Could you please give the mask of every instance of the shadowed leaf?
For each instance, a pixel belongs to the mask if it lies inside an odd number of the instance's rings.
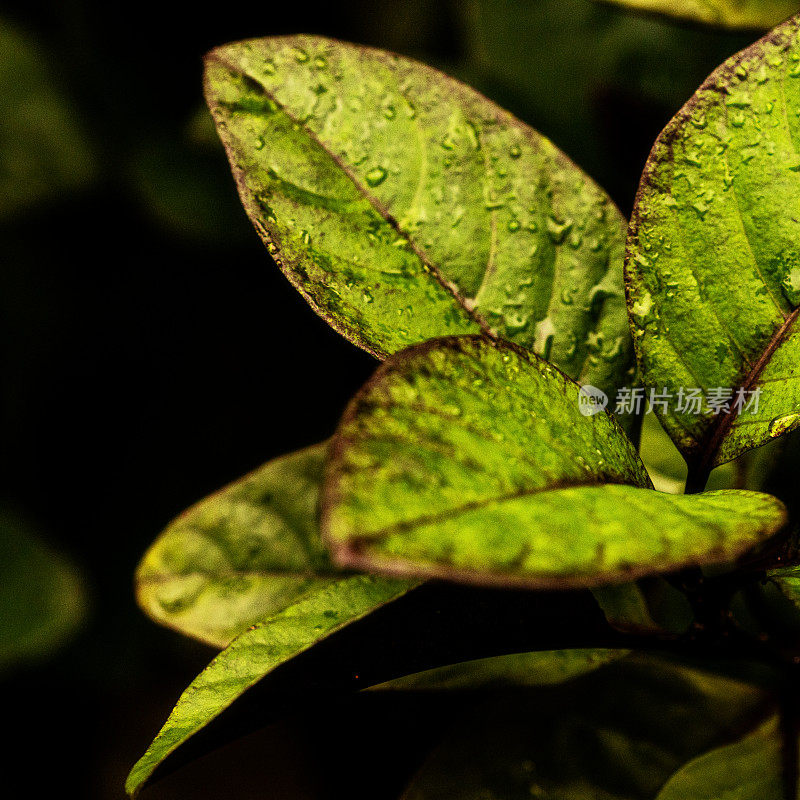
[[[539,691],[494,697],[467,710],[422,767],[403,796],[404,800],[463,800],[551,798],[591,798],[599,800],[647,800],[655,795],[666,779],[687,760],[749,723],[766,702],[762,693],[746,684],[653,660],[625,659],[571,684]],[[722,795],[698,795],[717,798]]]

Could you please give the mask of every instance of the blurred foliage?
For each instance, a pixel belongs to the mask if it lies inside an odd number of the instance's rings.
[[[796,0],[602,0],[600,1],[618,4],[636,11],[663,15],[683,20],[694,21],[724,28],[759,29],[765,30],[778,24],[797,11],[800,6]]]
[[[86,597],[79,573],[70,562],[39,539],[21,519],[4,509],[0,509],[0,674],[20,664],[47,658],[71,639],[83,619],[86,608]]]
[[[56,77],[57,70],[33,40],[0,19],[0,222],[41,202],[58,197],[63,192],[86,187],[96,176],[96,164],[73,104]]]

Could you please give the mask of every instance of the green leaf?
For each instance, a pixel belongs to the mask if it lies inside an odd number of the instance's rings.
[[[670,779],[657,796],[657,800],[706,800],[710,798],[724,798],[728,800],[786,800],[781,774],[781,741],[777,716],[773,716],[753,733],[731,744],[723,746],[697,758],[682,768]]]
[[[630,227],[626,263],[630,309],[643,382],[674,395],[668,410],[656,407],[662,423],[691,466],[701,473],[800,425],[800,385],[795,377],[800,347],[796,322],[800,297],[800,221],[791,211],[800,196],[800,157],[796,148],[800,125],[795,109],[800,105],[800,46],[797,41],[797,17],[721,65],[677,114],[656,141],[643,174]],[[678,391],[695,388],[707,395],[720,388],[734,395],[728,409],[715,413],[707,406],[702,414],[677,409]],[[738,415],[735,400],[740,389],[744,401],[753,403]]]
[[[75,634],[85,614],[86,600],[82,581],[75,567],[60,554],[41,541],[19,518],[5,511],[0,511],[0,624],[0,673],[20,664],[45,658],[60,648]]]
[[[800,4],[795,0],[600,0],[605,2],[626,7],[632,10],[663,15],[680,19],[699,22],[723,28],[734,29],[768,29],[781,22],[797,11]]]
[[[320,539],[317,517],[317,505],[327,444],[323,443],[276,459],[198,503],[172,522],[146,553],[136,573],[137,598],[142,608],[156,621],[220,648],[257,622],[331,582],[341,572],[332,566]]]
[[[278,667],[335,633],[409,591],[411,583],[366,576],[349,577],[312,592],[239,636],[209,664],[184,692],[161,730],[144,755],[134,766],[126,782],[126,791],[132,795],[137,794],[159,764],[171,753],[225,710],[246,691]]]
[[[5,219],[41,202],[59,197],[63,193],[85,187],[96,175],[94,159],[78,120],[67,99],[60,88],[46,56],[33,41],[0,19],[0,220]]]
[[[251,40],[215,49],[207,58],[206,93],[248,214],[288,278],[329,323],[352,341],[380,358],[432,337],[490,329],[548,359],[579,381],[596,385],[612,396],[630,373],[629,333],[622,315],[623,291],[620,269],[625,222],[606,195],[546,139],[468,87],[422,64],[383,52],[308,36]]]
[[[377,685],[372,690],[440,691],[490,689],[514,686],[541,686],[557,684],[577,677],[600,667],[627,654],[625,650],[591,649],[573,649],[523,653],[473,660],[412,674]]]
[[[654,797],[665,780],[687,760],[715,745],[750,720],[766,704],[763,693],[743,683],[659,661],[632,658],[619,661],[567,685],[495,697],[467,709],[422,767],[403,796],[404,800],[480,800],[497,797],[506,800],[529,800],[533,798],[612,800],[644,800]],[[724,795],[703,795],[717,799]]]
[[[782,504],[770,496],[747,492],[713,492],[692,496],[673,496],[651,491],[648,477],[637,454],[612,417],[602,413],[583,417],[579,410],[579,387],[550,365],[514,347],[474,336],[436,340],[406,350],[383,365],[350,405],[331,446],[323,497],[322,530],[336,563],[400,575],[434,576],[470,582],[537,587],[572,587],[597,585],[695,564],[730,561],[778,529],[786,518]]]
[[[688,629],[694,618],[690,603],[684,594],[673,587],[663,578],[654,577],[630,583],[595,588],[592,592],[610,625],[616,629],[625,632],[659,632],[682,633]]]

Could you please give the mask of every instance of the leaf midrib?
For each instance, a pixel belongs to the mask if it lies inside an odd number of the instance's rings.
[[[362,183],[342,159],[327,146],[307,125],[286,109],[258,78],[222,56],[218,49],[210,52],[207,57],[207,61],[215,61],[233,74],[242,75],[258,85],[266,96],[275,103],[283,114],[302,129],[306,135],[320,147],[344,173],[358,191],[401,238],[406,241],[411,249],[442,288],[450,294],[467,316],[475,322],[483,333],[495,340],[497,335],[482,316],[475,311],[456,288],[454,283],[446,279],[424,251],[416,242],[400,225],[397,220],[381,202]]]

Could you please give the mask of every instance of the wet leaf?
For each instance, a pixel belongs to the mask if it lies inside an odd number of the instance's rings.
[[[76,631],[85,614],[86,600],[83,584],[76,568],[62,555],[54,551],[44,543],[16,516],[0,509],[0,627],[0,673],[20,664],[44,659],[66,643]]]
[[[135,764],[126,782],[126,789],[131,796],[137,794],[159,764],[171,753],[225,710],[241,695],[275,669],[334,633],[404,594],[412,587],[411,583],[368,576],[354,576],[315,590],[239,636],[213,660],[183,693],[165,724],[141,759]]]
[[[647,385],[673,396],[668,408],[658,405],[655,411],[686,460],[701,473],[800,425],[800,384],[797,380],[798,342],[797,316],[800,297],[800,221],[790,211],[800,195],[800,162],[795,143],[800,135],[800,49],[797,17],[721,65],[672,120],[656,141],[643,175],[630,227],[626,265],[631,314],[642,377]],[[700,389],[701,414],[687,399],[679,406],[680,391]]]
[[[321,444],[274,460],[193,506],[170,524],[148,551],[136,572],[137,598],[142,608],[156,621],[215,646],[223,647],[252,625],[333,581],[340,572],[332,566],[320,539],[317,515],[317,508],[326,444]]]
[[[785,800],[786,796],[781,776],[781,740],[777,715],[773,717],[748,736],[698,757],[680,769],[667,783],[658,795],[656,800],[705,800],[709,798],[724,798],[728,800]]]
[[[547,358],[580,382],[594,384],[612,396],[629,375],[629,334],[622,316],[621,252],[624,220],[605,194],[546,139],[464,85],[419,63],[382,52],[308,36],[243,41],[216,49],[207,58],[206,94],[229,155],[244,206],[277,262],[311,305],[341,333],[379,358],[432,337],[489,329]]]
[[[663,15],[680,19],[699,22],[723,28],[736,29],[768,29],[778,24],[797,11],[800,6],[796,0],[600,0],[605,2],[623,6],[632,10]]]
[[[62,193],[84,187],[95,177],[96,169],[91,151],[76,115],[58,82],[56,71],[51,68],[45,53],[21,32],[0,19],[0,219],[5,219],[41,202],[56,198]]]
[[[615,421],[604,412],[584,417],[579,410],[579,387],[547,363],[516,348],[477,337],[453,337],[410,348],[384,364],[349,406],[331,446],[323,496],[322,529],[335,561],[341,565],[402,575],[434,576],[469,582],[536,587],[594,586],[694,564],[730,561],[781,527],[785,518],[782,503],[764,494],[728,491],[678,497],[653,491],[638,455]]]
[[[600,667],[627,654],[625,650],[591,649],[576,649],[522,653],[474,660],[412,674],[375,686],[374,690],[439,691],[491,689],[515,686],[541,686],[557,684],[577,677]]]
[[[746,684],[655,660],[639,659],[623,659],[566,686],[494,697],[467,709],[422,767],[403,796],[404,800],[500,800],[528,800],[532,798],[597,798],[601,800],[645,800],[654,797],[665,780],[685,762],[749,723],[765,704],[764,694]]]

